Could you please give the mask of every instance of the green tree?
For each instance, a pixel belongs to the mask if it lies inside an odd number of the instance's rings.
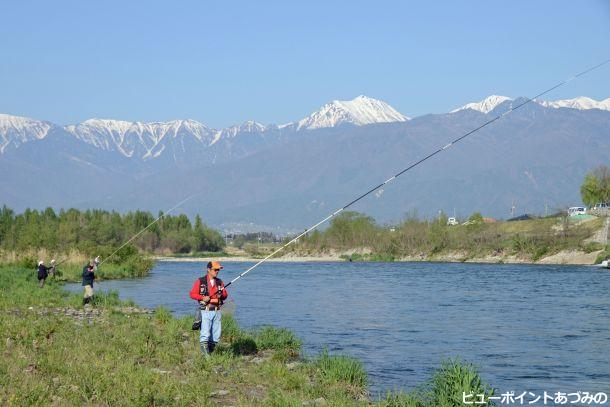
[[[376,227],[374,219],[372,217],[356,212],[348,211],[342,213],[331,221],[331,225],[325,233],[333,243],[337,244],[341,247],[363,247],[370,243],[374,239],[375,235]]]
[[[480,212],[474,212],[469,218],[469,222],[471,222],[473,224],[481,224],[484,222],[483,217]]]
[[[587,174],[580,188],[581,196],[583,203],[590,207],[599,202],[610,202],[610,168],[604,165],[601,165]]]

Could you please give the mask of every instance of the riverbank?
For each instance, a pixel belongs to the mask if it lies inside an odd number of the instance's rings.
[[[245,405],[285,406],[320,405],[345,406],[417,406],[460,405],[461,392],[491,394],[491,390],[483,384],[472,366],[456,361],[443,364],[433,375],[430,381],[413,393],[392,393],[379,400],[371,400],[366,392],[367,376],[360,362],[351,358],[323,353],[308,359],[301,357],[300,342],[291,332],[281,328],[266,327],[255,331],[241,330],[230,316],[223,316],[223,340],[210,360],[202,359],[198,349],[198,334],[190,330],[191,317],[176,319],[165,309],[145,310],[120,301],[116,294],[98,294],[95,307],[80,308],[80,296],[66,292],[59,283],[51,282],[42,289],[36,287],[35,277],[30,270],[2,267],[0,271],[0,288],[4,294],[0,299],[0,350],[3,355],[0,365],[0,405]]]
[[[570,218],[550,218],[534,219],[515,222],[484,222],[482,218],[463,225],[449,226],[442,222],[431,222],[412,219],[399,226],[390,228],[378,226],[369,218],[357,213],[350,213],[333,220],[329,228],[323,232],[315,231],[289,246],[281,253],[267,260],[271,262],[338,262],[342,261],[455,262],[523,264],[546,264],[589,265],[599,263],[610,256],[609,236],[610,218],[588,217],[584,219]],[[204,255],[173,255],[156,258],[166,261],[188,261],[205,262],[213,258],[220,261],[257,262],[281,246],[277,244],[250,244],[241,248],[229,246],[219,255],[208,253]]]
[[[376,256],[367,248],[342,252],[314,253],[306,255],[290,252],[283,256],[270,258],[266,262],[340,262],[353,261],[380,261],[413,262],[490,263],[517,264],[546,264],[569,265],[595,265],[600,256],[605,254],[606,250],[598,250],[590,252],[575,250],[564,250],[549,256],[543,257],[534,261],[530,258],[524,258],[513,254],[493,253],[482,256],[470,256],[468,252],[460,251],[435,254],[431,256],[424,253],[417,255],[394,258],[385,258],[381,256]],[[157,256],[153,260],[173,262],[209,262],[211,257],[179,257]],[[247,256],[227,256],[214,257],[214,260],[224,262],[258,262],[263,258]]]
[[[515,221],[497,221],[473,215],[468,221],[459,225],[448,225],[444,219],[430,220],[408,219],[400,225],[389,227],[376,224],[372,218],[353,212],[347,212],[332,220],[330,225],[325,231],[315,231],[303,237],[294,245],[287,248],[288,256],[317,258],[321,255],[355,261],[419,261],[547,264],[570,264],[587,265],[598,263],[610,254],[608,242],[608,230],[610,226],[610,218],[589,217],[582,219],[575,217],[553,217]]]

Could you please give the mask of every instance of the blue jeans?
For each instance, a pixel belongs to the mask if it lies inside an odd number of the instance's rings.
[[[216,343],[219,342],[221,334],[221,311],[212,311],[202,310],[201,313],[202,320],[200,334],[200,342],[207,342],[211,341]]]

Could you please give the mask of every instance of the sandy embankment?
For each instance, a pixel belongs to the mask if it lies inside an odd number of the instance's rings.
[[[398,259],[396,261],[408,262],[427,261],[450,262],[485,263],[526,264],[530,263],[537,264],[593,265],[597,257],[602,251],[587,253],[580,251],[571,250],[569,251],[563,251],[553,255],[542,258],[534,262],[511,255],[489,255],[482,257],[469,258],[466,254],[457,252],[447,253],[429,258],[424,254],[417,256],[409,256]],[[269,262],[341,262],[345,261],[340,255],[349,255],[354,252],[338,253],[333,252],[329,253],[312,255],[298,255],[291,253],[281,257],[265,260]],[[155,260],[163,261],[186,262],[207,262],[212,258],[197,257],[181,258],[160,256]],[[262,258],[254,258],[246,256],[234,256],[230,257],[214,257],[213,260],[224,262],[258,262]]]
[[[205,257],[190,257],[186,258],[166,257],[161,256],[154,259],[156,260],[174,262],[206,262],[212,260],[223,262],[257,262],[263,259],[244,256],[218,257],[211,258]],[[277,258],[271,258],[265,261],[267,262],[333,262],[346,261],[338,256],[340,255],[333,255],[329,254],[327,255],[304,256],[288,255]]]

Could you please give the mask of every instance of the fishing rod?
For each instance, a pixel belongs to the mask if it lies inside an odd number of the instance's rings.
[[[189,200],[195,196],[203,192],[199,192],[189,196],[181,201],[170,209],[163,213],[141,230],[133,236],[117,249],[108,256],[101,261],[98,265],[98,267],[114,256],[117,253],[124,247],[131,242],[157,222],[171,212],[181,206]]]
[[[511,108],[502,114],[498,115],[479,126],[459,137],[403,169],[380,184],[375,186],[345,205],[310,227],[300,234],[264,258],[259,261],[225,285],[225,288],[229,286],[269,259],[300,239],[308,233],[314,230],[319,226],[342,212],[351,206],[375,191],[379,190],[403,174],[463,140],[469,136],[540,97],[608,63],[610,59],[602,62],[572,76],[543,91],[531,98],[526,98],[526,100]]]

